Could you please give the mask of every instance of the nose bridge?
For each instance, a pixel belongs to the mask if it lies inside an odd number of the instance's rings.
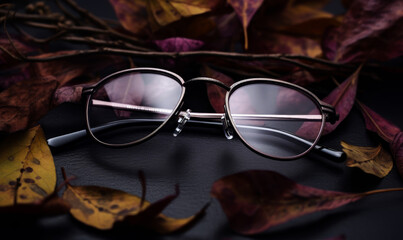
[[[224,134],[227,139],[230,140],[233,138],[233,128],[229,119],[229,115],[228,117],[226,106],[224,104],[225,113],[223,115],[221,119],[222,121]]]

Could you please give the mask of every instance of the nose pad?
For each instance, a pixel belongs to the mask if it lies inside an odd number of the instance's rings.
[[[224,114],[224,116],[222,116],[221,120],[223,125],[223,129],[225,136],[228,140],[231,140],[233,137],[233,129],[231,124],[228,118],[227,114]]]
[[[178,124],[174,131],[173,136],[176,137],[178,136],[181,131],[182,131],[184,126],[188,121],[190,118],[190,114],[191,110],[189,109],[187,109],[184,115],[185,116],[180,116],[178,120]]]

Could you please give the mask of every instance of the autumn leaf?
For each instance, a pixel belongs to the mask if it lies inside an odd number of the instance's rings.
[[[104,187],[94,186],[73,186],[67,183],[67,187],[63,195],[63,199],[71,205],[70,213],[75,218],[81,222],[90,226],[103,230],[111,229],[117,222],[132,226],[143,226],[152,229],[161,233],[171,233],[189,225],[201,215],[203,211],[187,218],[178,219],[165,216],[161,212],[168,204],[178,196],[178,192],[168,196],[154,203],[149,202],[140,197],[118,190]]]
[[[147,11],[147,0],[109,0],[109,1],[113,7],[117,17],[120,22],[125,29],[135,34],[143,35],[148,33],[147,30],[148,23],[147,18],[148,18]]]
[[[341,84],[326,97],[323,101],[330,104],[335,107],[336,113],[339,114],[339,119],[334,124],[326,123],[325,128],[323,134],[327,134],[333,131],[347,116],[351,110],[355,102],[355,100],[357,89],[359,74],[361,70],[362,64],[350,77]]]
[[[218,180],[213,184],[211,192],[212,196],[218,199],[227,217],[232,228],[237,232],[244,234],[257,234],[269,229],[274,226],[284,223],[292,219],[311,213],[323,210],[329,210],[337,208],[360,199],[365,196],[383,192],[396,191],[402,191],[403,189],[385,189],[377,190],[361,193],[348,193],[318,189],[307,186],[301,185],[273,171],[251,170],[230,175]]]
[[[17,79],[13,80],[6,89],[0,92],[0,131],[13,132],[28,128],[34,124],[52,108],[64,101],[79,101],[80,97],[80,84],[95,82],[100,77],[97,75],[109,68],[115,69],[123,66],[124,62],[122,58],[112,57],[98,58],[100,57],[90,57],[86,58],[73,58],[73,60],[61,60],[49,62],[34,62],[20,70],[27,70],[21,75],[14,75]],[[64,53],[76,52],[72,51],[51,53],[39,55],[46,57],[53,56],[57,56]],[[74,93],[74,96],[67,96],[65,92]],[[58,91],[59,88],[68,86],[71,88],[64,88]]]
[[[403,10],[402,12],[403,5],[402,1],[398,0],[385,1],[381,0],[358,0],[351,3],[348,10],[343,19],[341,26],[330,29],[323,39],[323,50],[327,58],[339,62],[360,62],[368,60],[384,61],[398,57],[403,55],[403,43],[401,40],[403,37],[403,31],[400,30],[403,28]]]
[[[336,129],[336,128],[347,116],[351,110],[354,104],[357,88],[358,78],[361,67],[359,67],[352,75],[330,93],[323,101],[330,104],[335,107],[336,113],[339,114],[339,119],[333,124],[327,122],[324,129],[322,133],[324,135],[329,133]],[[309,122],[305,122],[300,128],[297,132],[297,135],[300,136],[311,139],[315,139],[317,134],[319,130],[320,125]]]
[[[0,207],[14,206],[18,204],[31,204],[40,202],[49,195],[54,192],[56,183],[56,173],[52,155],[48,146],[43,132],[40,126],[37,126],[22,132],[18,132],[10,135],[4,140],[0,144]]]
[[[24,129],[34,124],[47,113],[51,106],[51,99],[55,90],[58,86],[58,83],[54,77],[47,77],[49,78],[31,79],[22,81],[17,83],[0,93],[0,130],[2,131],[13,132]]]
[[[382,178],[389,174],[393,166],[393,160],[391,155],[380,145],[377,147],[361,147],[348,144],[342,141],[341,144],[343,148],[342,150],[346,153],[347,157],[345,164],[349,167],[357,167],[365,172],[376,176]]]
[[[174,38],[170,38],[162,40],[156,40],[155,42],[158,47],[163,51],[166,52],[180,52],[191,51],[196,50],[202,47],[205,44],[201,41],[192,39],[177,37],[172,37]]]
[[[147,6],[148,20],[151,26],[154,31],[161,27],[177,21],[181,19],[209,12],[222,1],[220,0],[212,0],[208,1],[196,0],[187,1],[179,0],[171,0],[167,1],[163,0],[151,0],[147,2]]]
[[[233,7],[239,18],[242,24],[244,35],[244,48],[248,50],[248,36],[247,29],[250,22],[253,17],[258,9],[259,9],[263,2],[263,0],[255,0],[251,1],[245,0],[227,0],[229,4]]]
[[[368,130],[376,133],[383,139],[388,143],[392,143],[396,135],[401,131],[399,128],[382,117],[374,111],[362,103],[358,101],[358,105],[361,111],[365,121],[365,125]]]

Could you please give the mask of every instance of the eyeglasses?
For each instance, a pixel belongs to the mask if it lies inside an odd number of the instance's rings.
[[[178,118],[178,124],[173,134],[177,136],[182,130],[186,123],[192,122],[216,125],[222,125],[225,135],[229,140],[236,133],[245,145],[254,151],[269,158],[281,160],[289,160],[302,157],[313,149],[337,159],[343,159],[344,153],[317,145],[323,129],[326,122],[334,123],[338,117],[333,107],[321,101],[313,94],[307,90],[294,84],[278,80],[263,78],[246,79],[235,83],[229,87],[218,80],[205,77],[194,78],[185,82],[181,77],[174,73],[165,70],[153,68],[133,68],[114,73],[106,77],[96,84],[83,90],[83,96],[86,101],[86,132],[94,139],[101,144],[112,147],[123,147],[141,143],[151,138],[169,121],[174,118]],[[226,91],[224,113],[209,113],[193,112],[189,109],[182,111],[183,102],[186,86],[195,82],[204,82],[216,85]],[[48,144],[55,147],[86,134],[81,131],[47,140]]]

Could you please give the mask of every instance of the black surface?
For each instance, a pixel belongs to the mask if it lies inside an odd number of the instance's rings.
[[[64,167],[69,175],[78,176],[73,185],[96,185],[119,189],[134,194],[141,195],[141,187],[137,177],[138,170],[144,170],[147,181],[147,200],[153,202],[175,192],[175,183],[180,185],[180,196],[163,212],[170,217],[186,217],[192,215],[210,201],[210,205],[201,221],[188,230],[168,236],[161,236],[138,229],[119,228],[111,231],[100,231],[86,226],[67,215],[52,217],[37,218],[24,216],[2,216],[0,228],[2,236],[13,236],[20,238],[39,236],[43,239],[126,239],[130,238],[193,239],[325,239],[344,234],[347,239],[398,239],[402,237],[401,228],[403,221],[403,192],[387,193],[368,197],[359,201],[334,210],[316,213],[296,219],[253,237],[239,235],[231,230],[218,202],[210,197],[210,188],[214,181],[229,174],[252,169],[264,169],[276,171],[302,184],[322,189],[349,192],[359,192],[383,188],[403,187],[403,182],[395,167],[385,179],[380,179],[363,173],[359,170],[345,167],[342,163],[335,163],[321,157],[311,155],[304,159],[284,162],[267,159],[252,152],[237,139],[227,140],[221,129],[186,126],[182,133],[176,139],[172,135],[174,126],[166,128],[154,138],[140,145],[123,149],[113,149],[107,148],[87,139],[70,146],[53,151],[58,176],[58,185],[62,181],[60,167]],[[386,79],[382,81],[360,84],[359,98],[380,114],[403,129],[401,86],[399,82]],[[368,146],[378,144],[365,129],[363,118],[355,107],[351,113],[335,132],[323,138],[322,144],[339,149],[340,140],[356,145]],[[81,105],[75,104],[63,104],[49,113],[41,122],[48,138],[54,136],[83,128],[84,124],[84,113]],[[191,101],[198,100],[195,96],[190,96]]]

